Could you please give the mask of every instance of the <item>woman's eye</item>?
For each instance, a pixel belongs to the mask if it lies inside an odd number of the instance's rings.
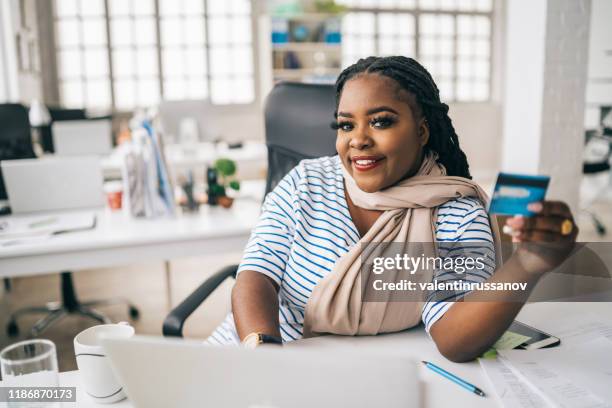
[[[371,126],[378,129],[382,129],[386,128],[390,126],[395,122],[392,118],[375,118],[370,122]]]
[[[337,129],[341,130],[345,132],[351,131],[353,128],[353,127],[352,123],[348,122],[341,122],[337,124]]]

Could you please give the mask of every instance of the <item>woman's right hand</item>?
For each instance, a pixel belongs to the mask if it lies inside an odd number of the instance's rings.
[[[528,209],[536,214],[531,217],[516,216],[507,219],[506,225],[510,227],[513,242],[519,244],[513,255],[517,259],[524,270],[531,274],[541,275],[554,269],[563,263],[570,255],[574,247],[579,230],[575,223],[574,218],[568,205],[561,201],[544,201],[530,204]]]

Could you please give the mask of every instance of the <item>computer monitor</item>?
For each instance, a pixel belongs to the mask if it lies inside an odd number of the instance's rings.
[[[85,109],[68,109],[49,106],[48,108],[51,120],[51,123],[40,128],[42,146],[44,151],[50,153],[54,153],[53,137],[51,129],[53,123],[62,121],[85,120],[87,117]]]
[[[111,119],[91,119],[87,120],[61,121],[52,124],[52,133],[54,149],[56,155],[61,156],[89,155],[109,155],[112,151],[112,124]]]
[[[5,175],[5,182],[11,206],[12,213],[16,214],[100,207],[104,206],[103,183],[103,176],[99,158],[94,156],[59,157],[55,156],[38,159],[3,161],[1,167]]]

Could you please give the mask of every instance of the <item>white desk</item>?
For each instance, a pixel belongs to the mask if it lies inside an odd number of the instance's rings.
[[[176,258],[216,254],[243,249],[253,228],[258,220],[264,188],[263,181],[243,183],[253,194],[236,200],[230,209],[219,207],[201,206],[200,211],[196,213],[179,215],[171,218],[137,219],[107,209],[97,212],[97,226],[91,230],[54,235],[44,241],[0,247],[0,277],[12,277],[61,272],[66,270],[75,271],[90,268],[97,268],[124,265],[145,261],[164,261],[166,293],[168,308],[172,305],[171,291],[170,260]]]
[[[465,408],[494,407],[498,406],[492,390],[484,376],[477,362],[457,364],[445,360],[437,351],[434,344],[421,327],[400,333],[370,337],[349,337],[329,336],[299,341],[288,345],[295,348],[337,348],[358,347],[362,350],[367,349],[389,350],[400,355],[408,355],[416,361],[427,360],[433,362],[482,388],[487,395],[485,398],[476,396],[446,379],[421,366],[419,370],[423,383],[423,407]],[[526,323],[553,334],[560,324],[573,321],[579,322],[589,313],[598,315],[601,319],[612,319],[612,303],[543,303],[528,305],[520,313],[518,319]],[[64,386],[77,386],[77,407],[101,407],[79,389],[78,372],[72,371],[60,374],[60,383]],[[122,408],[132,407],[128,400],[112,406]],[[559,351],[563,350],[563,338]],[[228,378],[228,388],[231,382]]]
[[[40,242],[0,246],[0,277],[13,277],[58,272],[64,270],[74,270],[122,265],[143,261],[168,260],[180,257],[198,256],[221,253],[230,250],[239,250],[243,248],[259,216],[265,185],[261,180],[242,183],[241,195],[230,209],[219,207],[201,206],[199,213],[183,214],[174,217],[150,219],[138,219],[105,209],[97,212],[97,226],[91,230],[56,235]]]
[[[106,267],[145,261],[164,260],[180,257],[199,256],[243,248],[253,227],[258,219],[261,203],[254,199],[237,199],[231,209],[203,206],[199,213],[182,215],[171,218],[147,219],[135,219],[118,212],[114,213],[107,210],[97,212],[97,224],[94,229],[57,235],[41,242],[22,244],[0,247],[0,277],[13,277],[87,268]]]

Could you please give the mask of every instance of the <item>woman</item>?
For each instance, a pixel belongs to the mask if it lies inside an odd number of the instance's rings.
[[[429,73],[415,60],[403,57],[371,57],[359,61],[343,71],[336,82],[337,96],[336,124],[338,156],[303,161],[290,172],[266,198],[261,217],[247,245],[232,296],[232,312],[207,341],[214,344],[243,343],[254,346],[263,342],[278,343],[302,338],[306,326],[307,333],[371,334],[410,327],[418,323],[411,312],[407,321],[373,328],[360,325],[369,319],[363,303],[350,307],[334,296],[355,282],[347,282],[359,254],[358,242],[378,237],[390,223],[412,224],[404,241],[409,242],[413,233],[431,235],[435,242],[480,242],[493,250],[495,235],[484,206],[481,190],[471,182],[468,164],[448,115],[448,106],[440,102],[438,89]],[[433,295],[418,307],[417,315],[443,355],[454,362],[474,359],[496,341],[512,322],[522,305],[511,293],[499,293],[497,301],[478,301],[479,294],[472,292],[461,302],[446,302]],[[577,234],[570,211],[563,202],[532,203],[531,210],[538,214],[530,218],[513,217],[507,221],[515,242],[540,241],[560,242],[571,248]],[[524,246],[495,271],[495,253],[487,253],[483,278],[493,282],[525,282],[530,292],[542,275],[562,262],[564,256],[537,253]],[[368,200],[388,196],[408,185],[416,192],[410,199],[400,195],[401,204],[371,204]],[[435,193],[431,198],[421,184],[435,179],[444,184],[434,186]],[[430,222],[416,225],[416,214],[426,214]],[[392,239],[406,233],[393,228]],[[444,199],[450,188],[452,198]],[[348,296],[348,303],[355,301],[355,297]],[[378,323],[387,318],[378,316]]]

